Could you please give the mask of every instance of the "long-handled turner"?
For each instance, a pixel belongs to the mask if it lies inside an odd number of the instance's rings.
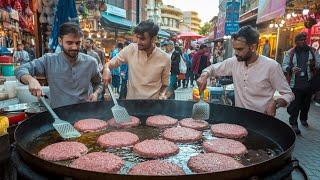
[[[117,122],[128,122],[130,121],[130,117],[126,109],[118,104],[118,103],[113,92],[112,91],[112,90],[109,84],[108,85],[108,89],[112,98],[113,102],[114,102],[114,106],[111,109],[111,110],[116,121]]]
[[[53,118],[54,120],[53,126],[60,135],[61,137],[65,139],[76,138],[80,137],[82,135],[68,122],[60,119],[57,115],[48,104],[44,98],[45,97],[40,97],[40,101],[42,102]]]
[[[193,105],[192,116],[193,119],[204,120],[208,120],[210,115],[210,107],[208,103],[207,103],[203,100],[204,98],[203,91],[201,91],[200,94],[200,101],[196,103]]]

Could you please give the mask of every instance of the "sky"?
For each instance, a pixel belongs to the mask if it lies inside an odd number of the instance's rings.
[[[163,4],[166,5],[172,5],[182,10],[183,11],[194,11],[198,12],[199,16],[199,17],[202,21],[201,24],[203,24],[206,22],[210,21],[214,15],[215,16],[218,15],[219,10],[218,6],[219,4],[219,0],[163,0]]]

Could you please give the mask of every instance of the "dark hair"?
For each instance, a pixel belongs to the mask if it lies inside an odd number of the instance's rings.
[[[265,43],[268,43],[270,41],[267,39],[266,38]]]
[[[93,44],[93,39],[88,37],[88,38],[85,39],[91,42],[89,43],[92,44]]]
[[[156,24],[151,20],[145,20],[147,21],[143,21],[139,23],[139,25],[134,28],[134,33],[137,34],[142,35],[146,32],[148,33],[151,38],[155,36],[157,36],[157,35],[159,31],[159,26]]]
[[[117,46],[117,48],[122,49],[123,49],[124,45],[123,43],[118,43]]]
[[[252,45],[253,44],[258,44],[259,42],[259,32],[251,26],[249,24],[248,26],[244,26],[240,28],[238,32],[233,34],[232,37],[233,40],[238,40],[238,38],[244,38],[246,40],[246,44]]]
[[[307,34],[304,32],[302,32],[298,34],[295,36],[295,42],[299,41],[303,41],[307,39]]]
[[[83,33],[81,29],[78,24],[71,22],[68,22],[64,23],[60,26],[59,31],[59,36],[61,39],[64,35],[71,34],[81,37],[83,36]]]
[[[128,46],[131,42],[128,40],[127,39],[124,43],[125,46]]]
[[[203,49],[207,48],[207,45],[203,44],[201,44],[199,48],[199,49]]]

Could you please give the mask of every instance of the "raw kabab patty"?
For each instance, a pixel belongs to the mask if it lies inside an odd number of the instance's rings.
[[[180,126],[194,129],[199,130],[204,130],[208,128],[209,127],[209,123],[207,121],[201,120],[195,120],[191,118],[185,118],[187,119],[183,119],[179,121]]]
[[[52,161],[58,161],[74,159],[79,157],[87,153],[88,152],[88,148],[83,144],[78,142],[58,142],[60,143],[56,143],[46,146],[46,147],[39,151],[38,156],[41,158],[45,160]]]
[[[151,160],[149,161],[141,162],[130,169],[128,173],[130,175],[140,175],[159,176],[168,176],[183,175],[185,174],[182,168],[175,164],[161,160]]]
[[[185,143],[190,142],[194,142],[200,140],[202,137],[202,132],[190,128],[182,127],[174,127],[172,128],[166,129],[163,133],[163,138],[164,138],[171,141],[176,142]]]
[[[214,136],[219,137],[235,139],[246,137],[248,135],[248,131],[243,127],[239,125],[233,124],[222,123],[220,124],[215,124],[211,126],[211,132],[212,132]]]
[[[70,165],[70,167],[85,170],[98,172],[107,173],[117,173],[121,168],[124,164],[124,161],[119,157],[113,154],[105,152],[92,152],[77,159],[73,161]]]
[[[97,141],[97,142],[101,147],[108,148],[117,148],[121,147],[130,146],[135,144],[139,141],[139,137],[136,135],[132,133],[128,132],[110,132],[100,136]]]
[[[105,121],[97,119],[84,119],[77,121],[74,125],[75,129],[76,129],[81,132],[94,132],[106,129],[108,127],[108,123]]]
[[[147,158],[157,158],[166,157],[177,154],[179,151],[179,147],[172,142],[165,140],[145,140],[141,142],[136,144],[133,148],[133,151],[139,155],[140,156]]]
[[[129,128],[139,126],[140,122],[140,119],[136,118],[138,117],[130,116],[130,118],[131,118],[129,122],[115,122],[117,121],[113,118],[108,121],[108,123],[111,127],[122,128]]]
[[[218,138],[220,139],[209,140],[204,142],[203,145],[205,152],[210,153],[217,153],[226,155],[231,156],[237,156],[246,154],[248,152],[246,147],[245,146],[245,145],[238,141],[230,139],[222,138]]]
[[[157,116],[152,116],[148,117],[146,121],[146,125],[154,127],[162,128],[171,127],[177,125],[178,121],[178,120],[168,116],[162,115],[155,115]]]
[[[231,157],[225,155],[214,153],[206,153],[204,154],[200,154],[196,156],[191,157],[188,162],[188,166],[193,172],[198,173],[207,173],[223,171],[235,169],[239,168],[244,167],[243,165]]]

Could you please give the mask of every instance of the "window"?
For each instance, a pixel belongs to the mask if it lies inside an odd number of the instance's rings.
[[[124,9],[124,0],[107,0],[107,2],[106,0],[107,4],[109,4],[120,8]]]

